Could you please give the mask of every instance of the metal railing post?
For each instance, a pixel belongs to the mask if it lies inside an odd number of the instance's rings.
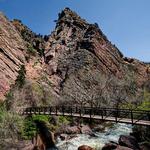
[[[71,117],[72,115],[72,106],[71,108]]]
[[[117,122],[118,114],[118,107],[115,111],[114,109],[115,113],[115,118],[117,124],[118,120]]]
[[[62,106],[62,113],[64,117],[64,106]]]
[[[57,106],[55,107],[56,111],[56,116],[58,112],[57,111]]]
[[[81,107],[79,110],[80,118],[81,116]]]
[[[43,112],[45,115],[45,107],[43,107],[44,111]]]
[[[41,114],[40,110],[40,106],[38,109],[39,116]]]
[[[103,121],[103,107],[101,110],[101,115]]]
[[[92,113],[92,109],[90,107],[90,119],[91,121]]]
[[[31,115],[32,113],[32,109],[30,107],[29,111]]]
[[[148,112],[147,115],[148,117],[148,121],[150,121],[150,112]]]
[[[133,111],[131,109],[131,118],[132,126],[134,124],[133,119]]]
[[[33,114],[35,114],[35,108],[34,107],[32,108]]]
[[[78,109],[76,105],[75,109],[75,113],[78,113]]]
[[[49,113],[51,116],[51,107],[49,107]]]
[[[107,116],[106,108],[104,108],[104,115]]]

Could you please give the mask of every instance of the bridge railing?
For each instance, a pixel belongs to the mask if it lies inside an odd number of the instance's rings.
[[[63,115],[67,114],[71,116],[74,116],[78,114],[78,116],[83,117],[94,118],[95,116],[99,116],[101,120],[102,119],[105,119],[109,117],[109,118],[113,117],[114,118],[115,116],[116,122],[118,122],[123,119],[131,119],[132,123],[135,123],[139,121],[140,120],[145,120],[150,121],[150,111],[138,110],[123,109],[111,108],[107,108],[93,107],[89,107],[71,106],[50,106],[48,107],[29,107],[23,110],[23,114],[29,115],[30,114],[41,114],[52,115],[50,114],[59,115]]]

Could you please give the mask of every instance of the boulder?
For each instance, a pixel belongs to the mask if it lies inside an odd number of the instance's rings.
[[[114,150],[135,150],[133,149],[126,147],[118,145],[116,149]],[[110,148],[109,150],[111,150]]]
[[[94,127],[93,131],[96,132],[103,132],[105,130],[105,126],[101,125]]]
[[[103,150],[112,150],[116,148],[117,148],[117,144],[113,143],[106,143],[102,149]]]
[[[64,129],[64,132],[67,134],[79,134],[80,132],[80,127],[76,126],[70,126],[72,127],[68,126]]]
[[[67,139],[67,135],[65,134],[61,134],[60,137],[61,140],[63,141]]]
[[[139,144],[141,150],[150,150],[150,142],[143,142]]]
[[[89,146],[85,145],[81,145],[83,146],[78,147],[78,150],[95,150]]]
[[[134,132],[130,133],[130,135],[136,138],[139,143],[142,139],[141,136],[141,132],[139,131],[132,131]]]
[[[81,132],[82,134],[86,134],[93,135],[93,133],[91,129],[88,125],[83,125],[81,128]]]
[[[128,135],[121,135],[118,142],[119,142],[119,145],[127,147],[135,150],[139,150],[140,148],[137,141],[135,137]]]

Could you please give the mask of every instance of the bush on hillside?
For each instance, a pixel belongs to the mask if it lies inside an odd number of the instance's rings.
[[[22,88],[25,83],[25,78],[26,70],[24,65],[23,64],[20,68],[19,72],[18,70],[18,75],[16,81],[16,85],[20,88]]]
[[[144,89],[143,97],[143,101],[142,102],[138,107],[138,109],[150,111],[150,92],[148,92],[148,91]]]
[[[27,47],[27,52],[31,55],[35,56],[36,52],[36,51],[30,43]]]
[[[26,117],[23,123],[23,129],[21,135],[22,138],[26,140],[31,140],[36,134],[36,126],[31,117],[27,117],[27,119]]]

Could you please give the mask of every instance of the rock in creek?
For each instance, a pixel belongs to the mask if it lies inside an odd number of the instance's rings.
[[[140,150],[139,144],[138,143],[135,137],[131,136],[127,135],[129,136],[125,135],[121,135],[119,139],[119,145],[129,147],[127,148],[131,148],[135,150]]]
[[[95,150],[89,146],[85,145],[83,145],[79,147],[78,150]]]

